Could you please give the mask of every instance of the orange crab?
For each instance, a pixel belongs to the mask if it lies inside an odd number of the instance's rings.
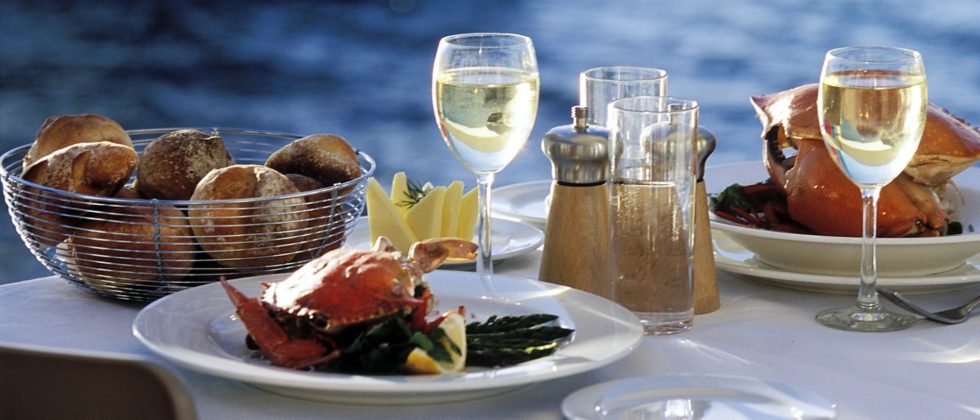
[[[818,234],[837,236],[861,236],[862,209],[859,190],[835,165],[823,144],[817,114],[818,84],[808,84],[784,91],[751,98],[763,126],[765,163],[775,186],[786,197],[786,209],[791,219]],[[878,236],[932,236],[940,234],[947,225],[947,212],[939,195],[954,176],[980,159],[980,131],[940,107],[930,104],[924,133],[919,148],[904,173],[882,189],[878,209]],[[784,156],[783,150],[796,149],[793,157]]]
[[[476,244],[456,239],[431,239],[413,244],[407,258],[395,249],[387,238],[379,237],[372,250],[364,251],[339,248],[311,261],[281,282],[265,283],[261,298],[249,298],[222,279],[222,284],[251,338],[264,356],[274,365],[293,368],[304,368],[328,362],[339,356],[343,349],[337,337],[347,327],[375,322],[397,314],[407,314],[419,307],[427,307],[431,295],[422,274],[434,270],[448,258],[474,259],[476,255]]]

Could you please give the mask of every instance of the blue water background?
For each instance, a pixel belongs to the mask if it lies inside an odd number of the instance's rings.
[[[540,150],[540,138],[550,127],[569,123],[569,108],[577,103],[578,72],[599,65],[655,66],[669,70],[669,93],[701,102],[701,124],[716,132],[720,143],[709,164],[760,159],[760,127],[747,98],[817,80],[824,51],[844,45],[893,45],[920,50],[926,62],[930,98],[977,125],[980,118],[980,5],[974,0],[792,1],[764,0],[457,1],[238,2],[46,2],[0,1],[0,150],[31,142],[42,121],[50,115],[87,112],[110,116],[127,128],[194,126],[242,127],[299,133],[331,132],[340,134],[376,158],[383,185],[395,171],[406,170],[412,178],[444,184],[458,178],[473,186],[472,176],[457,163],[440,138],[432,117],[430,90],[432,60],[439,37],[453,33],[486,31],[526,33],[535,41],[541,76],[541,102],[535,128],[524,151],[497,177],[497,185],[550,178],[550,164]],[[0,284],[48,274],[19,241],[5,210],[0,231]]]

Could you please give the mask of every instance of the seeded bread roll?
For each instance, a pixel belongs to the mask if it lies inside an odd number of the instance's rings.
[[[156,213],[148,200],[146,205],[103,205],[98,213],[94,212],[82,222],[66,241],[69,252],[80,276],[86,284],[97,289],[106,285],[117,285],[121,282],[132,282],[136,283],[177,281],[185,277],[194,263],[196,247],[184,214],[174,206],[158,205]],[[132,199],[144,199],[133,187],[124,187],[113,197]]]
[[[253,201],[248,202],[195,204],[188,207],[190,223],[198,243],[215,261],[224,266],[239,269],[247,269],[253,267],[271,268],[292,261],[300,249],[300,238],[307,226],[305,218],[306,205],[302,197]],[[297,189],[285,175],[262,165],[233,165],[224,168],[212,170],[199,183],[192,196],[192,200],[217,200],[271,197],[299,193]]]
[[[360,176],[361,172],[356,153],[347,141],[341,137],[330,134],[315,134],[294,141],[275,152],[267,160],[265,165],[284,174],[300,174],[314,179],[327,186],[352,180]]]
[[[108,142],[74,144],[49,154],[26,168],[23,179],[27,181],[67,192],[103,196],[110,196],[120,189],[130,177],[138,161],[137,153],[130,147]],[[53,245],[61,241],[78,222],[77,217],[89,207],[83,199],[47,192],[25,186],[25,193],[17,198],[15,205],[25,213],[27,222],[35,227],[28,229],[40,243],[47,245]]]
[[[34,142],[23,160],[24,173],[31,164],[56,151],[72,145],[80,143],[105,141],[133,148],[131,138],[118,123],[106,117],[93,114],[82,114],[78,115],[64,115],[50,117],[43,123],[37,134]]]
[[[195,130],[178,130],[163,135],[153,141],[144,149],[137,173],[137,190],[145,197],[172,200],[186,200],[191,197],[199,181],[213,169],[223,168],[235,163],[227,150],[221,137],[211,135]]]
[[[343,222],[343,208],[338,204],[339,199],[327,192],[304,196],[308,210],[304,216],[307,221],[309,234],[301,239],[303,252],[297,257],[301,259],[313,259],[329,251],[340,247],[343,241],[345,233]],[[286,174],[287,178],[302,192],[311,191],[324,188],[323,184],[312,178],[297,174]]]

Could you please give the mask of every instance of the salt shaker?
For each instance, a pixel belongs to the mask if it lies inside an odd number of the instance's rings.
[[[572,110],[573,124],[556,127],[547,132],[542,141],[542,150],[552,162],[553,177],[545,240],[539,276],[540,280],[551,282],[602,295],[608,296],[606,281],[608,270],[606,259],[608,199],[606,185],[608,142],[608,130],[602,127],[587,125],[588,108],[576,105]]]

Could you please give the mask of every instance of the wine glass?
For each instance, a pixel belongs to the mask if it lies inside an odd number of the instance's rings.
[[[434,62],[432,92],[435,117],[445,142],[458,160],[477,176],[479,213],[477,226],[480,254],[477,263],[477,272],[486,277],[492,274],[492,259],[490,217],[491,187],[496,173],[508,165],[526,143],[536,117],[539,93],[539,76],[534,48],[531,39],[523,35],[500,33],[473,33],[447,36],[440,40]]]
[[[877,273],[876,250],[877,202],[881,188],[890,182],[904,170],[918,147],[925,125],[927,101],[926,75],[920,54],[913,50],[885,47],[844,47],[827,52],[822,69],[817,104],[822,137],[831,157],[844,174],[860,189],[863,206],[863,225],[860,282],[857,303],[852,307],[826,310],[817,314],[816,319],[825,326],[854,331],[893,331],[909,327],[914,318],[883,309],[879,304],[876,288]]]

